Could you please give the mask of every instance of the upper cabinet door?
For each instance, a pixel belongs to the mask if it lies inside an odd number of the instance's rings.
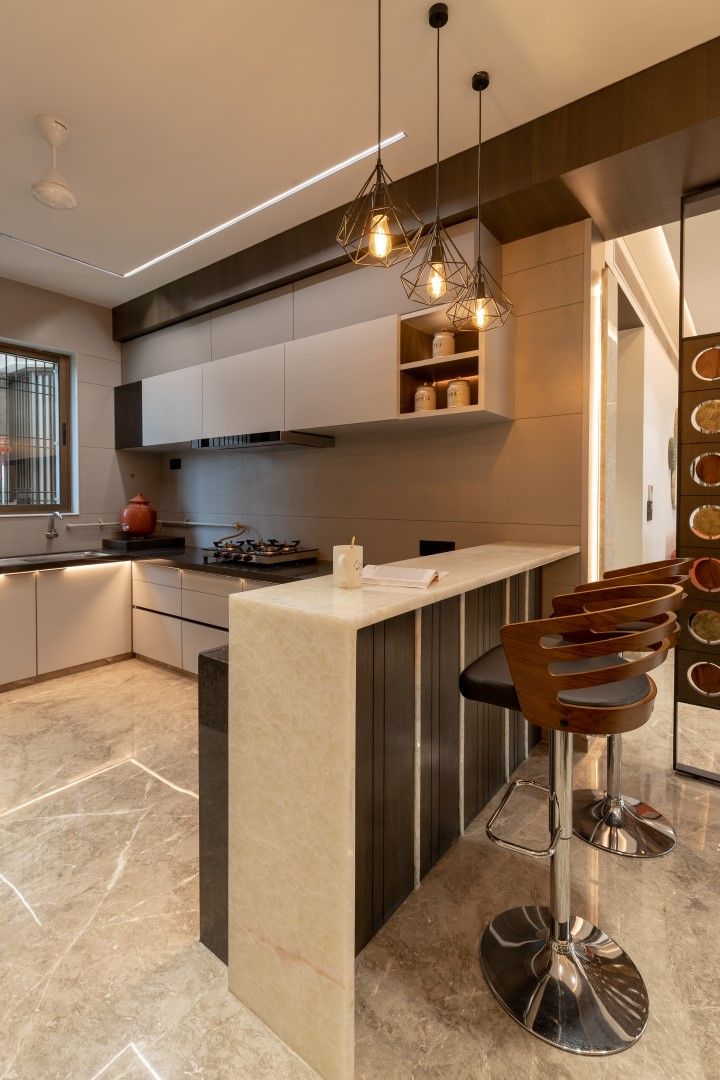
[[[142,385],[142,424],[143,446],[149,446],[187,442],[200,437],[202,432],[202,364],[144,379]]]
[[[217,437],[280,430],[284,429],[284,360],[285,346],[281,344],[213,361],[203,365],[203,437]]]
[[[346,327],[287,343],[285,347],[285,425],[288,430],[309,429],[390,419],[398,415],[398,317],[392,316]]]

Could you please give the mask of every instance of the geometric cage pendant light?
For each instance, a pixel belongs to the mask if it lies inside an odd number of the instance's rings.
[[[428,23],[436,32],[436,156],[435,179],[435,216],[433,224],[401,275],[401,280],[408,298],[421,304],[430,305],[440,302],[453,303],[467,290],[471,272],[465,260],[440,220],[440,29],[446,25],[448,20],[448,9],[446,3],[434,3],[429,11]]]
[[[382,164],[381,145],[382,65],[382,0],[378,0],[377,11],[378,76],[377,99],[378,156],[373,170],[357,196],[344,213],[336,240],[356,265],[389,267],[407,259],[413,255],[422,235],[423,222],[403,197],[391,193],[392,181]]]
[[[476,260],[467,287],[447,311],[447,316],[456,330],[485,332],[505,323],[512,311],[512,302],[481,260],[481,156],[482,134],[482,95],[490,81],[487,71],[475,72],[472,81],[472,88],[478,92],[478,126]]]

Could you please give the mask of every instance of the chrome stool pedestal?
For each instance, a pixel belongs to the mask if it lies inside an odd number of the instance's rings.
[[[665,855],[675,847],[676,836],[673,826],[657,809],[621,793],[622,755],[622,735],[612,735],[607,737],[607,790],[581,789],[575,791],[573,813],[574,831],[577,836],[594,847],[614,853],[636,858],[650,858]]]
[[[604,931],[570,912],[570,848],[572,833],[572,733],[551,731],[550,847],[544,852],[527,849],[527,854],[551,858],[551,908],[529,906],[508,910],[495,917],[483,933],[479,953],[483,971],[494,996],[517,1022],[541,1039],[564,1050],[587,1055],[607,1055],[628,1049],[642,1034],[648,1021],[648,995],[642,976],[628,955]],[[497,812],[487,825],[488,837],[503,847],[521,847],[497,837],[492,830]]]

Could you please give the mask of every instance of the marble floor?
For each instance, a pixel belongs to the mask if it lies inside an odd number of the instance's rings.
[[[0,987],[0,1077],[4,1080],[174,1080],[185,1077],[307,1080],[315,1075],[227,992],[226,968],[198,942],[196,682],[137,659],[21,688],[0,696]]]
[[[188,1076],[216,1080],[311,1080],[315,1075],[227,992],[225,967],[197,943],[196,683],[183,676],[134,660],[0,694],[0,986],[0,1079],[7,1080],[179,1080]],[[575,909],[605,927],[629,950],[647,980],[652,1014],[646,1035],[630,1052],[608,1059],[582,1059],[559,1052],[525,1034],[501,1010],[486,987],[476,961],[478,936],[493,913],[526,902],[543,902],[547,894],[547,867],[489,845],[479,818],[364,951],[357,964],[356,1074],[364,1080],[605,1080],[712,1080],[720,1076],[720,959],[717,898],[720,886],[720,788],[677,777],[670,771],[671,668],[661,672],[657,707],[650,725],[625,739],[626,787],[666,811],[678,827],[681,842],[668,858],[641,863],[600,854],[578,841],[573,844]],[[505,821],[505,828],[531,842],[541,840],[546,814],[541,802],[528,794]],[[599,747],[576,761],[576,784],[587,786],[601,778]],[[521,771],[543,777],[546,761],[541,747]]]

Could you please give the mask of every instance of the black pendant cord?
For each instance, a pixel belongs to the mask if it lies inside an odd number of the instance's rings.
[[[382,6],[382,0],[378,0],[377,11],[377,19],[378,27],[377,31],[378,45],[377,95],[377,110],[378,124],[377,128],[378,132],[377,141],[377,166],[380,167],[381,163],[381,122],[382,116],[381,112],[382,106],[382,14],[381,10]]]
[[[481,271],[481,156],[482,134],[482,100],[483,92],[482,89],[478,92],[479,105],[478,110],[478,143],[477,166],[477,235],[476,239],[477,245],[477,260],[478,280],[480,279]]]
[[[439,225],[440,213],[440,28],[438,27],[436,31],[436,173],[435,182],[436,216],[435,214],[436,225]]]

